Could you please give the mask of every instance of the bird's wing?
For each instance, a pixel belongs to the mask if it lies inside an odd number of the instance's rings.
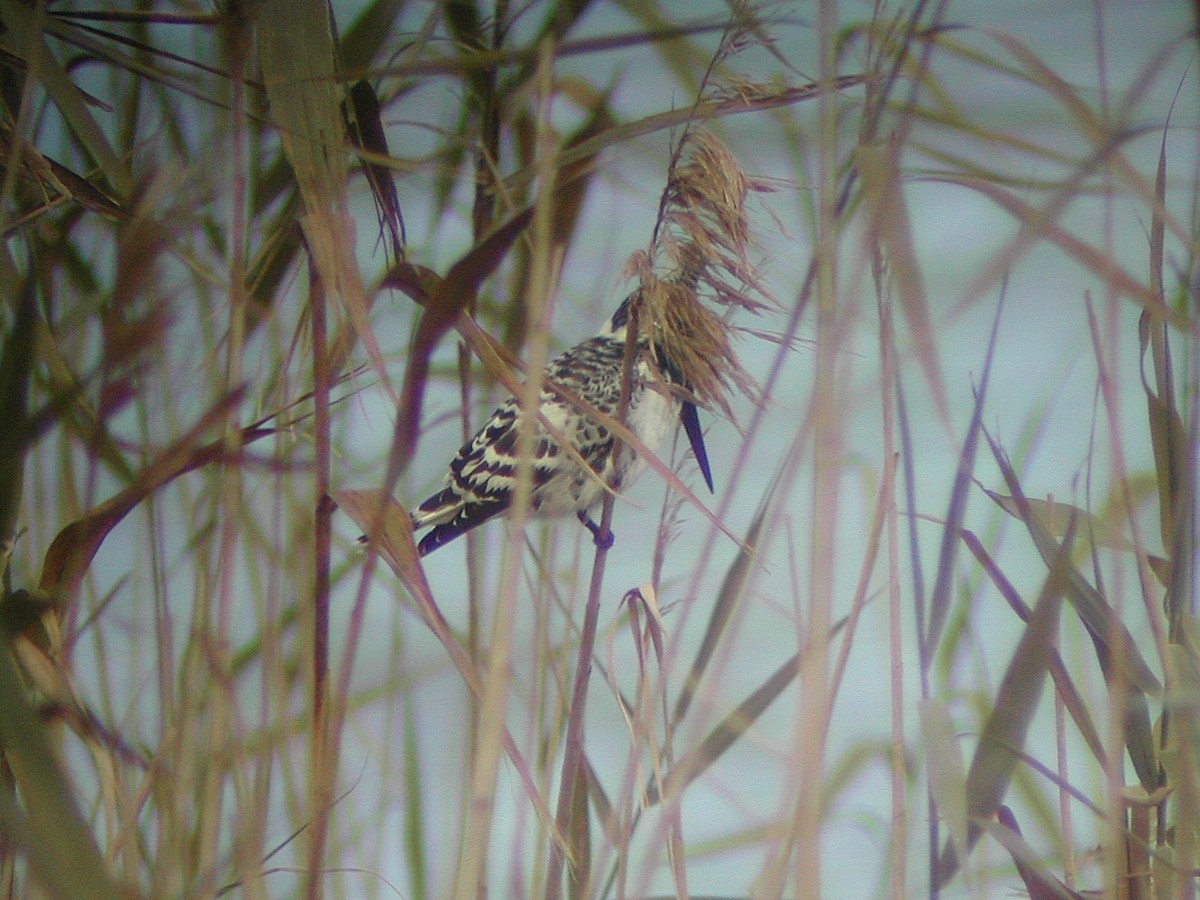
[[[413,511],[414,531],[433,526],[433,530],[423,538],[418,546],[422,556],[509,509],[516,481],[519,404],[511,398],[496,410],[471,441],[462,447],[451,463],[444,486]],[[539,427],[535,436],[533,479],[535,491],[553,477],[559,448]]]

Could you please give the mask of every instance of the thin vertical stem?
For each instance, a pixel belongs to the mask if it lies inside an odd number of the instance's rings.
[[[309,261],[314,390],[315,447],[314,524],[314,563],[312,657],[313,699],[313,728],[312,741],[314,754],[327,743],[329,686],[329,627],[331,520],[333,508],[329,495],[331,480],[330,413],[330,378],[327,349],[326,291],[314,260],[310,254]]]
[[[834,188],[837,165],[837,100],[835,92],[825,91],[819,99],[819,180],[817,270],[817,335],[813,410],[815,447],[812,502],[813,516],[808,617],[803,629],[804,650],[801,663],[798,768],[799,793],[794,826],[796,831],[795,888],[799,900],[819,900],[821,879],[821,814],[824,803],[824,764],[828,718],[831,609],[836,552],[835,531],[828,524],[837,521],[841,436],[838,372],[839,319],[836,266],[839,219]],[[823,0],[818,7],[818,32],[830,39],[839,30],[836,0]],[[821,77],[832,78],[837,64],[832,52],[833,40],[821,40]]]
[[[523,528],[530,514],[533,488],[535,436],[549,345],[548,315],[549,297],[559,256],[552,251],[553,186],[557,160],[557,146],[548,122],[551,114],[553,55],[549,42],[540,47],[537,164],[540,190],[534,216],[533,262],[526,296],[536,327],[528,361],[528,378],[520,395],[521,413],[517,446],[518,463],[508,530],[508,545],[515,550],[504,557],[495,607],[482,697],[478,709],[470,789],[470,807],[455,877],[454,897],[464,900],[484,893],[491,824],[495,806],[496,779],[500,763],[511,674],[513,635],[523,556]]]
[[[580,640],[566,736],[556,818],[558,832],[565,836],[571,834],[572,799],[583,756],[584,726],[586,702],[599,615],[601,592],[609,547],[597,544]],[[631,382],[637,347],[638,318],[635,306],[631,312],[622,367],[622,384],[617,416],[618,422],[624,423],[630,402]],[[565,849],[558,840],[553,840],[547,877],[546,900],[557,900],[561,895]],[[611,534],[613,495],[606,492],[602,507],[598,534]],[[614,467],[623,448],[620,439],[614,435],[613,459]]]
[[[220,520],[216,565],[217,599],[215,633],[208,633],[207,669],[214,691],[207,723],[208,735],[203,747],[194,748],[208,759],[226,761],[205,767],[200,789],[203,819],[209,824],[199,828],[203,843],[198,862],[200,872],[217,872],[218,839],[228,785],[225,777],[232,772],[236,794],[244,800],[237,775],[235,726],[236,690],[232,675],[231,634],[236,598],[235,575],[239,566],[237,558],[243,515],[243,478],[238,462],[243,442],[238,406],[231,404],[225,421],[222,440],[226,459],[234,462],[222,467],[218,475]],[[229,200],[232,220],[227,249],[229,265],[227,336],[224,380],[220,390],[226,397],[239,390],[244,380],[243,361],[246,311],[245,252],[248,198],[244,66],[249,50],[247,23],[236,15],[227,20],[224,34],[231,72],[230,91]]]
[[[880,296],[879,302],[881,369],[881,388],[884,458],[891,467],[889,497],[886,513],[888,557],[888,591],[891,727],[891,806],[892,838],[890,876],[892,897],[899,900],[905,897],[907,848],[907,823],[906,792],[908,781],[904,708],[904,644],[903,627],[905,616],[900,588],[899,531],[895,498],[895,461],[898,456],[895,445],[896,411],[895,383],[898,377],[895,354],[895,337],[891,299],[886,293],[880,258],[876,256],[876,283]]]

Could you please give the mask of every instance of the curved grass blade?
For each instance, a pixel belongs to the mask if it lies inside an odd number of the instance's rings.
[[[1148,694],[1157,695],[1163,690],[1161,684],[1150,668],[1124,624],[1114,621],[1114,612],[1102,595],[1087,581],[1074,565],[1067,563],[1064,575],[1066,582],[1066,595],[1095,642],[1111,651],[1110,643],[1115,635],[1121,644],[1120,651],[1128,669],[1127,675],[1130,685]],[[983,430],[1015,502],[1019,517],[1026,525],[1037,549],[1047,565],[1055,564],[1062,556],[1063,546],[1051,536],[1031,509],[1013,469],[1005,454],[986,429]]]
[[[0,746],[7,775],[5,787],[0,791],[0,830],[10,844],[23,852],[33,874],[48,895],[65,897],[88,896],[116,899],[120,894],[106,869],[94,839],[76,803],[74,793],[48,735],[46,724],[39,720],[27,697],[8,636],[0,639]],[[35,342],[31,339],[36,318],[36,295],[32,278],[14,300],[15,317],[7,335],[0,360],[0,409],[7,423],[0,436],[0,537],[8,545],[22,490],[22,465],[27,449],[27,414],[29,381],[34,362]],[[8,585],[6,554],[0,561]]]

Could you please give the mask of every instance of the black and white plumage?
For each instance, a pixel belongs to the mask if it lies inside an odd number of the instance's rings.
[[[629,485],[646,465],[630,447],[623,448],[614,463],[614,435],[547,386],[540,393],[540,414],[564,440],[570,443],[595,474],[589,473],[565,451],[540,419],[533,423],[533,441],[531,515],[551,518],[575,512],[599,543],[607,539],[586,513],[603,499],[605,484],[616,492]],[[505,514],[511,506],[517,479],[520,403],[510,396],[452,460],[442,488],[412,511],[413,530],[433,529],[419,541],[418,552],[423,556],[493,517]],[[695,405],[686,398],[687,388],[678,372],[657,346],[652,348],[643,332],[638,338],[625,423],[653,453],[678,422],[683,422],[698,465],[711,491],[712,480]],[[617,416],[622,390],[622,373],[630,311],[636,293],[625,300],[600,333],[556,357],[545,369],[546,378],[610,416]]]

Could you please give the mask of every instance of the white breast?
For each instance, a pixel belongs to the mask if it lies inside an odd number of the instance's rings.
[[[627,422],[630,429],[642,442],[650,452],[657,453],[664,440],[674,429],[679,419],[679,402],[673,397],[668,395],[663,385],[657,384],[643,389],[637,401],[628,411]],[[626,450],[623,454],[628,461],[620,479],[620,488],[627,488],[645,469],[647,464],[640,454],[634,459],[628,459],[633,455]]]

